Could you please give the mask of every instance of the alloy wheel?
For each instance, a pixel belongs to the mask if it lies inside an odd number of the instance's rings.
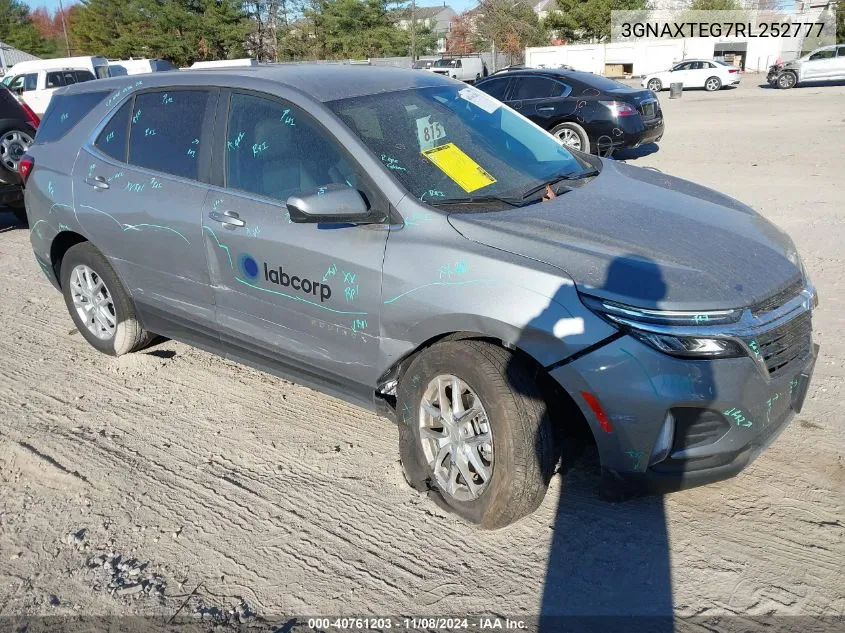
[[[0,162],[6,169],[15,173],[19,173],[19,167],[20,159],[29,148],[33,142],[32,137],[25,132],[17,130],[12,130],[5,133],[0,139]]]
[[[424,456],[440,489],[457,501],[472,501],[479,498],[489,483],[492,475],[494,454],[492,430],[485,410],[476,392],[459,378],[453,375],[439,375],[430,381],[421,399],[418,416],[420,439]]]
[[[706,86],[707,90],[712,91],[713,91],[717,90],[720,86],[719,80],[714,78],[712,78],[707,81]]]
[[[580,135],[575,131],[569,128],[564,128],[556,134],[557,138],[566,146],[576,150],[581,150],[582,146]]]
[[[648,83],[648,87],[651,91],[656,92],[660,91],[661,87],[661,84],[659,80],[653,79]]]
[[[111,294],[101,277],[87,265],[81,264],[73,268],[70,275],[70,290],[73,303],[79,317],[89,331],[101,340],[108,340],[114,336],[117,322],[115,309]]]

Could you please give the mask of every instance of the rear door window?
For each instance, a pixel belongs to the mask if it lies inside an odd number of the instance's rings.
[[[36,144],[56,141],[62,137],[78,123],[97,105],[110,93],[106,91],[71,94],[54,94],[38,128],[35,140]]]
[[[129,122],[132,109],[132,98],[117,111],[117,112],[109,121],[103,129],[94,144],[96,148],[111,157],[122,162],[126,162],[126,156]]]
[[[65,79],[63,73],[58,71],[53,71],[46,74],[46,82],[45,87],[49,89],[62,87],[66,85]]]
[[[523,77],[515,80],[516,81],[511,100],[524,100],[548,98],[562,95],[562,86],[556,82],[550,79],[541,77]]]
[[[199,179],[207,169],[200,170],[201,156],[206,162],[211,154],[202,151],[202,140],[210,134],[216,100],[211,98],[211,90],[169,90],[143,93],[136,95],[131,120],[129,146],[129,164],[189,179]]]

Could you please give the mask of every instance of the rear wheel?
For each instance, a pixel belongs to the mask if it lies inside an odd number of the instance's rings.
[[[29,127],[22,123],[3,126],[0,130],[0,169],[12,175],[12,178],[0,178],[8,182],[19,182],[19,166],[21,158],[33,143],[34,133]]]
[[[794,87],[797,83],[797,77],[794,73],[790,71],[785,72],[781,73],[777,80],[777,84],[779,88],[784,89],[790,89]]]
[[[152,339],[152,335],[144,331],[138,319],[131,299],[111,266],[103,255],[87,241],[71,246],[62,258],[60,279],[63,293],[68,310],[79,331],[92,346],[106,354],[118,356],[137,350],[147,345]]]
[[[706,91],[716,91],[720,90],[722,86],[722,82],[719,78],[714,76],[707,79],[704,86]]]
[[[551,133],[559,139],[564,146],[587,153],[590,153],[590,143],[589,138],[585,130],[579,124],[568,122],[559,124],[552,129]]]
[[[662,88],[662,83],[658,78],[654,78],[648,81],[647,87],[654,92],[659,92]]]
[[[486,342],[467,340],[440,343],[421,353],[410,365],[400,381],[397,402],[400,431],[400,453],[406,478],[415,489],[431,492],[437,501],[463,518],[488,530],[503,527],[536,510],[544,497],[557,457],[546,406],[535,380],[534,373],[525,361],[507,350]]]

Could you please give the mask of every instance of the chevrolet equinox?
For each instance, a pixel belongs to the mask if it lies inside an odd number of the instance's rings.
[[[628,489],[674,490],[735,475],[775,438],[803,403],[817,353],[810,322],[817,297],[790,238],[749,207],[721,193],[674,177],[570,150],[555,137],[482,91],[431,72],[349,66],[272,66],[166,73],[77,84],[57,91],[21,168],[34,255],[49,280],[63,293],[70,316],[89,343],[105,354],[122,355],[147,346],[155,333],[207,349],[379,412],[399,424],[401,461],[408,482],[469,521],[489,529],[506,525],[533,511],[542,500],[571,428],[586,423],[596,444],[604,480]]]

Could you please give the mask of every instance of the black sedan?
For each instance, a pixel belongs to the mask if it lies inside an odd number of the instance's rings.
[[[664,133],[664,123],[659,101],[651,90],[632,88],[616,81],[590,73],[560,69],[529,69],[525,68],[490,77],[475,84],[478,88],[505,103],[556,136],[567,146],[583,151],[608,156],[616,149],[626,147],[637,147],[642,144],[659,141]]]
[[[19,170],[20,158],[32,143],[40,120],[28,106],[19,102],[13,94],[4,86],[0,84],[0,206],[9,205],[19,221],[25,222],[26,216],[23,204],[22,180]]]

